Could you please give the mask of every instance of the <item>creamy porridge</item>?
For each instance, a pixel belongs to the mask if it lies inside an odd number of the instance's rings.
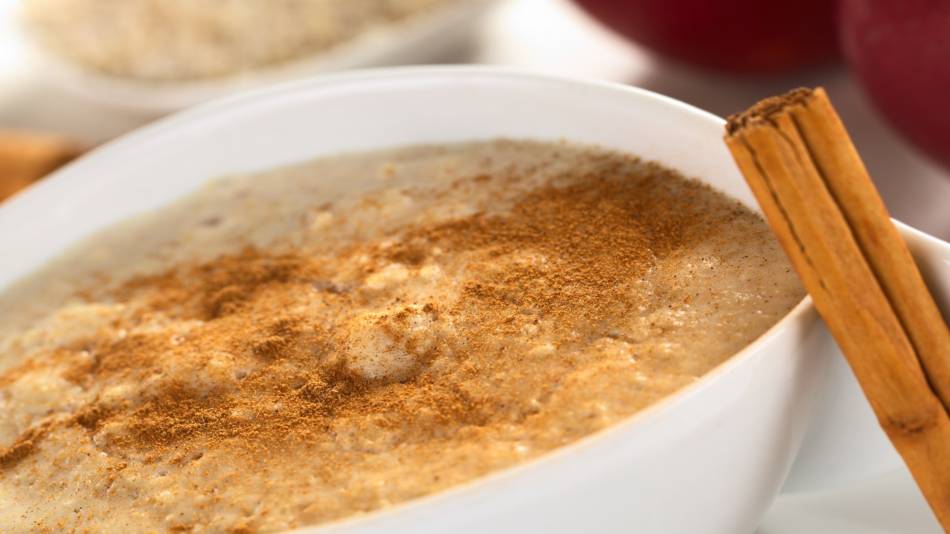
[[[106,74],[152,82],[204,79],[231,75],[295,60],[328,50],[380,28],[402,23],[418,16],[426,16],[455,0],[25,0],[22,4],[25,24],[48,49],[84,66]]]
[[[102,232],[0,296],[0,523],[12,530],[239,532],[275,531],[364,513],[443,489],[529,459],[606,427],[690,383],[764,332],[804,296],[766,225],[754,213],[704,186],[627,155],[561,143],[495,141],[343,155],[273,171],[218,180],[169,207]]]

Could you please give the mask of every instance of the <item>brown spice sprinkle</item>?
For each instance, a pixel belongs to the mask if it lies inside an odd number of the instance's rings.
[[[350,504],[297,510],[288,524],[311,523],[385,505],[386,498],[346,493],[348,477],[364,475],[373,452],[404,449],[406,455],[439,454],[428,444],[451,440],[490,441],[513,432],[535,447],[530,456],[584,435],[610,421],[554,432],[565,378],[598,339],[637,344],[622,331],[629,316],[640,316],[686,286],[660,267],[697,244],[730,240],[725,230],[737,224],[761,225],[756,217],[728,201],[724,210],[709,207],[725,201],[698,183],[672,179],[667,171],[640,164],[632,177],[629,159],[524,190],[506,210],[484,210],[458,218],[410,224],[381,239],[358,240],[325,254],[295,247],[248,248],[204,262],[180,264],[161,274],[136,277],[111,290],[111,298],[130,308],[108,328],[119,335],[92,336],[49,354],[39,354],[0,374],[0,389],[40,362],[55,362],[65,379],[98,395],[71,412],[50,417],[31,427],[0,454],[0,475],[28,458],[56,428],[75,427],[88,435],[97,448],[116,459],[110,481],[132,462],[186,465],[214,451],[226,451],[234,463],[265,471],[287,465],[307,465],[307,474],[341,490],[337,498]],[[441,283],[458,285],[447,293],[401,290],[402,272],[422,273],[439,272]],[[685,377],[659,386],[642,385],[636,399],[625,398],[627,414],[684,384]],[[442,488],[494,467],[488,465],[459,476],[439,475],[424,487],[407,490],[398,499]],[[521,175],[461,178],[455,189],[486,183],[518,185]],[[675,368],[675,361],[644,346],[638,358],[659,370]],[[549,351],[535,354],[524,344],[525,332],[542,332]],[[259,517],[230,524],[232,532],[258,531],[264,524]],[[643,280],[657,275],[655,290],[643,291]],[[394,272],[394,285],[373,281]],[[519,378],[536,390],[518,391]],[[496,466],[510,465],[514,458],[500,458]],[[133,383],[137,394],[120,394]],[[543,368],[525,364],[543,358]],[[175,526],[188,532],[195,523]],[[677,302],[690,302],[689,292]]]
[[[149,313],[167,313],[207,321],[182,341],[138,334],[118,340],[88,340],[94,358],[69,370],[68,379],[86,384],[119,375],[125,380],[145,380],[170,360],[198,364],[218,350],[262,359],[267,363],[240,380],[240,385],[232,392],[210,391],[177,381],[162,382],[141,405],[86,406],[74,421],[92,431],[114,418],[128,419],[129,434],[115,437],[110,446],[155,452],[183,441],[197,441],[208,447],[227,440],[227,447],[270,447],[329,431],[329,421],[342,412],[381,413],[398,420],[414,417],[420,405],[438,408],[437,419],[476,424],[489,418],[484,402],[459,392],[454,385],[416,376],[398,384],[379,383],[352,372],[336,357],[340,350],[321,324],[300,316],[282,317],[280,310],[292,306],[300,294],[318,286],[334,268],[331,260],[288,254],[274,255],[252,248],[199,265],[180,267],[161,275],[133,279],[116,292],[123,301],[142,291],[150,295],[149,305],[130,318],[129,330]],[[468,328],[458,334],[467,344],[444,340],[459,362],[468,350],[480,350],[477,339],[486,332],[504,330],[511,316],[529,312],[558,317],[561,321],[606,322],[633,305],[627,285],[652,265],[654,256],[683,246],[710,231],[690,222],[700,216],[687,198],[656,197],[656,177],[627,184],[593,176],[569,187],[547,187],[528,193],[507,215],[478,215],[434,226],[408,229],[402,245],[375,251],[379,265],[366,266],[367,275],[392,260],[408,259],[422,264],[426,250],[437,246],[448,252],[476,252],[486,258],[532,249],[548,258],[549,266],[515,265],[499,273],[490,266],[471,266],[476,273],[453,311]],[[354,296],[325,287],[322,295],[344,311]],[[407,309],[387,326],[387,332],[401,337]],[[261,410],[260,406],[281,405],[279,411]],[[243,411],[253,411],[254,417],[234,417]],[[435,303],[427,303],[429,314],[438,308]],[[697,185],[693,194],[707,193]]]

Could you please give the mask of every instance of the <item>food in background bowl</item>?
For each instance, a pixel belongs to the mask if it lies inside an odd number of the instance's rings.
[[[327,72],[397,64],[414,64],[448,60],[458,55],[474,40],[479,21],[496,0],[246,0],[201,2],[144,0],[103,4],[93,0],[25,0],[16,11],[22,36],[32,60],[43,66],[38,70],[56,86],[103,107],[149,115],[161,114],[248,89]],[[184,17],[191,21],[179,24],[175,19]]]
[[[802,299],[803,292],[761,217],[710,187],[624,153],[564,143],[490,141],[413,147],[328,157],[300,165],[220,180],[176,203],[95,236],[0,296],[0,331],[3,335],[0,388],[8,416],[0,434],[0,518],[5,525],[102,530],[272,531],[347,517],[418,497],[527,460],[615,423],[699,377],[759,336]]]
[[[156,82],[195,80],[234,75],[295,60],[327,50],[379,26],[396,23],[440,8],[453,0],[204,0],[125,0],[105,2],[101,0],[24,0],[24,13],[28,26],[44,44],[60,55],[98,72],[117,77]]]

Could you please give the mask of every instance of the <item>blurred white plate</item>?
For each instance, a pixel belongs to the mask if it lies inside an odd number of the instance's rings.
[[[427,13],[423,13],[403,21],[374,28],[328,50],[290,62],[229,77],[210,80],[151,83],[98,73],[61,57],[37,42],[25,27],[15,25],[33,61],[40,62],[47,77],[65,90],[106,106],[150,114],[161,114],[187,107],[228,94],[267,84],[324,72],[388,65],[425,63],[446,59],[465,47],[474,38],[477,22],[496,0],[454,0]]]
[[[903,468],[880,477],[834,490],[781,495],[773,504],[756,533],[765,534],[940,534],[942,531],[907,470]]]

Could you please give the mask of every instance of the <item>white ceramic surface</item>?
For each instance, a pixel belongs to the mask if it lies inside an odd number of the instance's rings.
[[[940,534],[945,533],[936,520],[908,471],[901,469],[837,489],[781,495],[772,506],[755,534]]]
[[[60,57],[37,42],[25,27],[18,28],[27,42],[34,59],[45,66],[44,71],[49,79],[66,90],[101,105],[148,114],[159,114],[177,110],[243,90],[320,73],[378,66],[423,63],[437,61],[455,53],[473,39],[478,19],[496,0],[456,0],[429,12],[407,20],[372,29],[333,48],[286,63],[218,79],[195,81],[152,83],[102,74]]]
[[[29,271],[75,241],[112,222],[171,201],[217,175],[270,167],[325,154],[418,142],[441,142],[499,137],[561,138],[631,151],[698,177],[750,205],[752,198],[721,140],[722,119],[657,94],[613,84],[575,81],[490,69],[466,68],[412,68],[346,74],[288,84],[221,101],[157,123],[99,149],[0,206],[0,287]],[[320,528],[340,532],[483,532],[488,531],[750,533],[781,486],[798,449],[816,399],[830,400],[819,393],[830,365],[839,357],[807,300],[757,342],[695,384],[625,422],[540,459],[444,493],[363,518]],[[800,488],[824,484],[836,476],[835,470],[817,466],[851,436],[885,465],[894,455],[872,422],[841,431],[832,421],[816,432],[798,466]],[[950,297],[950,245],[905,231],[946,305]],[[858,467],[837,479],[868,476]],[[829,385],[853,401],[855,391]],[[836,413],[825,405],[822,414]]]

